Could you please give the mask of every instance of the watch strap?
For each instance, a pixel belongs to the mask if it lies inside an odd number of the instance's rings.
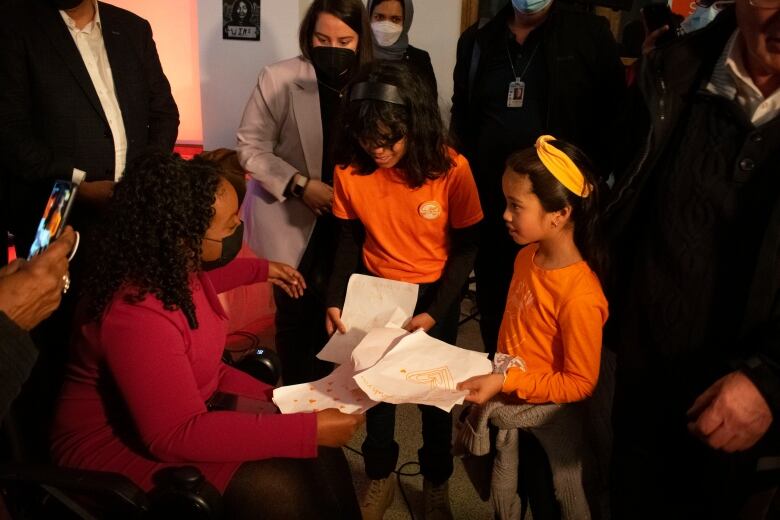
[[[296,174],[291,183],[290,191],[291,195],[298,198],[302,197],[306,187],[310,179],[302,174]]]

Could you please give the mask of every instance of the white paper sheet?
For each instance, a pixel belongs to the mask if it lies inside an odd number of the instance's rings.
[[[406,330],[397,328],[377,328],[369,331],[352,352],[351,357],[352,363],[354,367],[354,372],[359,372],[373,366],[383,358],[386,353],[396,346],[400,339],[409,334]]]
[[[401,282],[365,275],[354,274],[349,279],[346,298],[341,318],[348,331],[344,334],[336,332],[316,357],[339,364],[348,364],[353,350],[357,346],[370,330],[377,328],[401,328],[412,317],[417,300],[418,288],[416,284]]]
[[[432,405],[448,412],[457,404],[461,404],[468,392],[456,390],[456,384],[473,376],[491,373],[492,365],[485,353],[479,353],[453,346],[433,338],[422,331],[417,331],[401,338],[394,347],[387,352],[381,360],[366,370],[355,375],[354,378],[360,388],[373,400],[398,404],[409,403]]]
[[[453,346],[429,336],[423,331],[408,333],[402,329],[380,328],[371,330],[353,351],[350,360],[340,366],[330,375],[315,382],[279,388],[274,391],[273,400],[282,413],[309,412],[332,408],[338,409],[345,413],[362,413],[382,401],[395,404],[410,403],[432,405],[448,412],[457,404],[461,404],[468,392],[455,390],[457,383],[474,376],[492,372],[492,364],[487,358],[487,354],[472,351]]]
[[[348,414],[361,413],[376,405],[357,385],[353,378],[354,372],[350,363],[336,368],[332,373],[324,378],[314,382],[276,388],[273,393],[273,401],[282,413],[314,412],[330,408],[334,408]]]

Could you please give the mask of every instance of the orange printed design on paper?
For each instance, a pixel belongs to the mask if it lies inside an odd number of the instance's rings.
[[[448,367],[444,366],[438,368],[427,370],[411,372],[406,375],[406,380],[413,383],[430,385],[431,389],[440,389],[453,390],[455,387],[454,379]]]

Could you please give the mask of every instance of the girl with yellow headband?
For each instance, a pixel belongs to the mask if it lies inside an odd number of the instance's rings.
[[[501,416],[499,428],[511,425],[533,431],[547,451],[554,473],[557,465],[566,473],[577,467],[581,454],[576,442],[564,447],[554,444],[555,425],[568,425],[564,439],[579,432],[577,427],[570,433],[573,416],[566,418],[570,409],[564,404],[580,401],[592,394],[598,380],[603,327],[608,315],[608,307],[598,276],[604,269],[604,257],[598,242],[598,188],[587,157],[576,147],[549,136],[541,136],[534,147],[517,152],[508,158],[502,183],[507,205],[504,217],[508,232],[517,244],[526,245],[517,255],[501,328],[493,373],[475,377],[461,383],[458,388],[471,392],[465,399],[483,406],[472,409],[468,419],[472,435],[482,425]],[[560,505],[574,517],[583,518],[587,509],[580,479],[574,490],[567,490],[574,498]],[[546,425],[540,433],[535,426]]]

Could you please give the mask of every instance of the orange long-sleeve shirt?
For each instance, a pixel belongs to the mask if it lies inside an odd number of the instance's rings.
[[[509,369],[502,391],[515,394],[529,403],[564,403],[582,400],[591,394],[598,380],[602,342],[602,330],[608,316],[608,306],[599,281],[584,260],[561,269],[545,270],[535,265],[533,260],[539,244],[532,244],[521,250],[516,259],[506,307],[499,334],[498,351],[522,358],[526,364],[526,371],[516,368]]]

